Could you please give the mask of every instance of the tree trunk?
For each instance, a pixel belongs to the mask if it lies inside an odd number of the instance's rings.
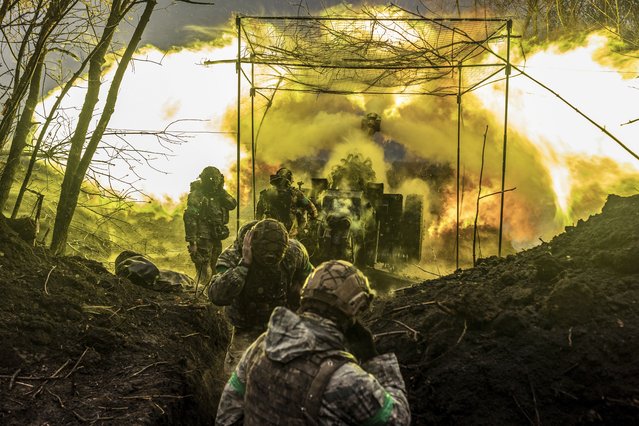
[[[129,64],[156,5],[156,0],[147,0],[145,8],[128,45],[118,65],[108,93],[104,109],[95,130],[94,130],[84,153],[82,154],[83,143],[87,133],[89,122],[95,103],[85,110],[84,104],[81,114],[86,112],[90,115],[85,117],[81,127],[79,119],[78,126],[84,133],[78,134],[78,129],[72,139],[72,146],[70,151],[57,210],[52,239],[51,248],[56,254],[64,254],[70,224],[76,207],[83,180],[101,139],[114,111],[119,89],[126,70]],[[99,90],[99,75],[97,75],[96,92],[96,97]],[[91,78],[91,71],[96,71],[92,63],[89,73]],[[104,55],[95,55],[99,57],[104,61]],[[89,80],[89,91],[93,82]],[[80,146],[73,146],[74,141]]]
[[[32,75],[40,59],[41,54],[48,38],[55,25],[55,21],[52,19],[53,7],[49,6],[47,13],[41,24],[40,31],[31,56],[28,60],[24,68],[25,74],[20,73],[21,65],[25,57],[29,42],[30,35],[33,32],[37,25],[38,14],[36,13],[29,25],[26,31],[16,58],[15,74],[13,80],[13,91],[5,103],[3,109],[3,115],[0,121],[0,150],[3,148],[9,138],[15,118],[21,102],[29,87]],[[36,6],[37,10],[42,6],[42,0],[40,0]]]
[[[95,53],[90,61],[87,81],[88,85],[86,94],[74,133],[70,141],[70,147],[61,189],[54,225],[51,248],[55,253],[63,253],[65,247],[70,222],[73,215],[73,208],[69,208],[70,203],[77,203],[77,198],[70,197],[72,184],[75,171],[79,164],[82,152],[95,106],[98,101],[101,82],[102,68],[105,61],[105,57],[118,24],[122,18],[121,13],[121,0],[113,0],[107,22]]]
[[[44,61],[47,52],[43,52],[40,56],[39,60],[32,75],[28,95],[20,118],[16,128],[8,157],[0,179],[0,211],[2,211],[6,203],[18,168],[20,163],[20,157],[27,143],[27,139],[33,126],[33,120],[35,108],[38,104]]]
[[[33,169],[37,160],[37,156],[49,126],[55,117],[58,109],[62,101],[71,88],[73,87],[75,82],[84,71],[89,62],[100,48],[101,44],[98,44],[87,56],[73,75],[69,79],[60,93],[46,118],[32,152],[30,160],[21,186],[16,199],[11,218],[16,218],[20,209],[21,203],[32,174]]]

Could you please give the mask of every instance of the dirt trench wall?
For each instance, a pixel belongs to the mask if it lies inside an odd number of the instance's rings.
[[[570,227],[550,242],[510,257],[483,259],[477,267],[397,291],[394,297],[379,302],[367,320],[378,337],[380,350],[394,351],[398,356],[407,385],[415,424],[635,424],[639,416],[639,268],[639,196],[625,197],[610,196],[601,213]]]
[[[229,338],[227,325],[221,313],[203,301],[194,304],[191,293],[160,293],[140,287],[113,275],[100,264],[77,257],[54,257],[44,249],[27,246],[0,219],[0,342],[0,423],[12,425],[35,424],[76,424],[99,421],[122,424],[211,424],[225,377],[221,374],[223,354]]]

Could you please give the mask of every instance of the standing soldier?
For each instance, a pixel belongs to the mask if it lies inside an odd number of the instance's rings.
[[[307,252],[303,245],[296,240],[290,239],[282,224],[272,219],[250,222],[241,228],[238,237],[232,246],[226,248],[219,258],[216,267],[217,274],[212,278],[208,293],[210,301],[219,306],[226,306],[226,314],[233,327],[233,333],[225,361],[225,370],[230,374],[243,352],[265,329],[271,313],[276,306],[286,306],[295,310],[299,305],[299,296],[303,283],[312,269]]]
[[[256,219],[272,218],[282,222],[291,236],[295,236],[299,230],[303,228],[305,224],[305,219],[304,214],[307,213],[310,219],[316,219],[318,214],[315,205],[304,195],[302,191],[292,186],[293,180],[293,174],[288,168],[280,168],[275,174],[270,177],[271,188],[262,190],[256,208]]]
[[[186,208],[183,217],[185,228],[185,239],[189,243],[188,250],[197,272],[197,282],[205,282],[210,275],[209,270],[213,273],[218,257],[222,250],[222,241],[229,236],[229,230],[226,225],[229,220],[229,211],[236,208],[237,202],[224,188],[224,177],[216,167],[208,166],[203,169],[198,180],[191,183]]]

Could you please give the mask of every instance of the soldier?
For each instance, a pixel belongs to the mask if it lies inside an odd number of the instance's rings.
[[[185,231],[185,239],[189,243],[188,248],[192,260],[196,267],[198,281],[207,281],[206,277],[210,277],[209,270],[213,273],[218,256],[222,250],[222,241],[228,237],[230,231],[226,225],[229,220],[229,211],[236,208],[237,202],[224,188],[224,177],[216,167],[208,166],[203,169],[198,180],[191,183],[186,209],[183,216]]]
[[[256,219],[269,218],[273,218],[283,223],[287,230],[292,236],[296,235],[298,230],[303,228],[305,224],[304,213],[307,213],[310,219],[316,219],[318,214],[315,205],[298,189],[292,186],[293,180],[292,172],[286,168],[280,168],[275,174],[270,177],[271,188],[262,190],[256,208]]]
[[[393,353],[378,355],[371,332],[357,319],[370,306],[373,294],[364,275],[349,262],[333,260],[322,264],[310,275],[301,293],[301,307],[298,315],[284,307],[277,307],[269,320],[268,329],[248,348],[224,389],[218,408],[216,420],[217,425],[243,424],[248,425],[302,424],[325,425],[343,424],[408,425],[411,418],[405,387],[396,357]]]
[[[303,283],[312,269],[307,252],[303,245],[296,240],[290,239],[283,225],[274,219],[266,219],[248,223],[241,228],[238,237],[232,246],[225,249],[219,258],[216,267],[217,274],[212,278],[208,293],[210,301],[219,306],[227,306],[226,311],[227,316],[234,328],[232,337],[225,359],[225,370],[229,375],[244,351],[265,329],[272,310],[277,306],[286,306],[295,310],[299,305],[299,296]]]

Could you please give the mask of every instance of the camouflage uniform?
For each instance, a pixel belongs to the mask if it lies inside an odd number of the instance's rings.
[[[208,277],[208,270],[214,271],[217,259],[222,250],[222,241],[228,237],[230,231],[226,225],[229,220],[229,211],[236,208],[238,202],[228,193],[223,189],[223,176],[217,171],[222,181],[211,183],[202,178],[191,183],[186,209],[183,216],[185,231],[185,239],[192,248],[193,244],[196,251],[189,250],[192,260],[196,267],[198,275],[202,277]],[[206,167],[205,171],[213,168]]]
[[[225,367],[230,373],[247,347],[265,330],[269,318],[275,306],[285,306],[295,309],[299,306],[299,296],[301,288],[312,268],[307,252],[303,245],[296,240],[290,238],[282,261],[273,269],[260,268],[258,264],[242,265],[242,244],[246,233],[259,222],[253,221],[241,227],[238,237],[232,246],[226,248],[218,258],[216,269],[217,274],[212,278],[208,291],[209,298],[215,305],[226,306],[226,314],[234,329],[233,334],[225,362]]]
[[[192,287],[194,284],[193,280],[185,274],[175,271],[159,269],[155,264],[141,254],[130,251],[122,251],[115,260],[115,272],[117,276],[128,278],[133,283],[157,291],[178,291],[185,287]]]
[[[268,218],[272,218],[277,220],[283,224],[289,233],[293,236],[297,233],[297,230],[303,228],[305,224],[305,212],[311,220],[317,218],[318,213],[316,208],[312,201],[307,198],[302,191],[291,186],[292,182],[292,174],[288,169],[282,168],[276,174],[271,176],[271,181],[272,187],[261,191],[256,208],[256,219]]]
[[[317,424],[321,425],[348,424],[409,425],[411,417],[404,384],[395,354],[378,355],[359,365],[353,355],[345,351],[345,337],[334,322],[326,318],[309,312],[298,315],[283,307],[277,307],[270,319],[267,332],[262,335],[248,348],[224,389],[218,408],[216,420],[217,425],[250,424]],[[319,389],[314,378],[322,375],[306,377],[323,369],[322,360],[331,359],[333,365],[322,380],[325,388],[314,396],[310,389]]]

